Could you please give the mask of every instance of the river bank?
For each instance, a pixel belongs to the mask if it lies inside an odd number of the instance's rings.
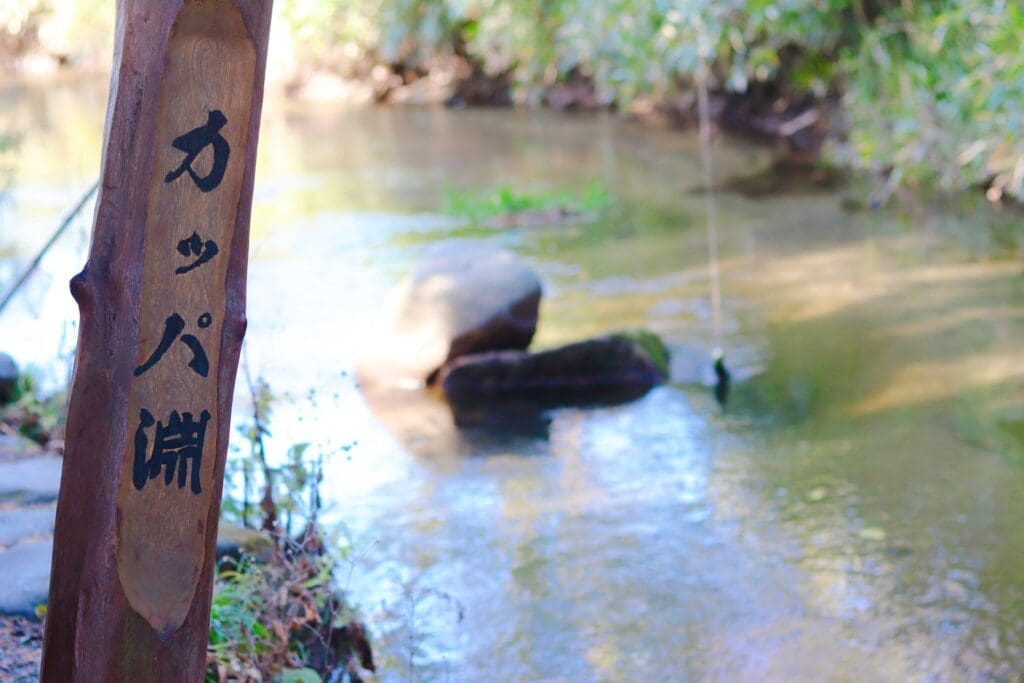
[[[52,552],[52,516],[57,494],[57,483],[60,461],[53,453],[46,453],[30,442],[8,433],[8,424],[0,423],[0,520],[2,527],[0,534],[0,562],[5,580],[0,596],[0,680],[16,683],[29,683],[38,679],[42,642],[42,625],[37,619],[36,607],[45,601],[48,584],[50,556]],[[11,412],[10,406],[0,406],[0,419],[5,419]]]
[[[869,3],[845,0],[825,6],[812,0],[787,3],[627,2],[620,0],[556,0],[541,3],[512,0],[364,0],[342,4],[318,0],[282,0],[275,4],[268,73],[270,80],[308,103],[331,101],[448,102],[459,105],[514,103],[557,108],[612,108],[623,113],[692,122],[695,84],[704,81],[713,95],[712,108],[723,125],[778,139],[801,154],[822,152],[828,163],[866,173],[888,195],[897,187],[933,189],[945,193],[981,188],[990,202],[1024,196],[1024,144],[1020,139],[1023,55],[1016,48],[1024,16],[1014,4],[945,0],[922,5],[891,0]],[[0,15],[0,60],[8,70],[102,69],[109,64],[114,26],[113,5],[99,0],[62,4],[47,0],[18,0]]]
[[[463,53],[438,56],[414,67],[403,63],[387,64],[369,58],[340,70],[297,66],[268,75],[268,96],[284,97],[303,107],[421,106],[459,108],[539,106],[561,112],[597,113],[608,112],[661,126],[688,128],[698,126],[698,97],[692,84],[670,95],[638,97],[623,107],[600,93],[592,78],[576,73],[536,88],[528,103],[516,98],[510,73],[488,74],[477,60]],[[843,133],[838,121],[840,102],[836,92],[820,97],[809,94],[791,96],[772,84],[737,93],[715,88],[709,92],[709,113],[716,126],[754,141],[780,144],[779,152],[809,164],[821,160],[822,148],[829,138],[839,139]],[[36,85],[104,77],[107,72],[101,62],[74,67],[51,54],[33,52],[8,58],[7,83]]]

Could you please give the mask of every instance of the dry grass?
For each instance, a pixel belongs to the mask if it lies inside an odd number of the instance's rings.
[[[325,551],[319,534],[308,529],[299,540],[281,540],[270,562],[259,564],[244,558],[240,561],[226,560],[216,581],[212,609],[207,681],[269,681],[291,676],[300,681],[361,681],[363,672],[375,669],[366,633],[333,585],[334,561]]]

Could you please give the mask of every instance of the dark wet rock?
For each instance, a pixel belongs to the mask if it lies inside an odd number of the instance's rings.
[[[274,544],[271,538],[264,532],[254,529],[240,526],[229,522],[221,521],[218,526],[218,534],[216,548],[216,554],[218,559],[229,557],[239,560],[244,554],[263,562],[269,561],[273,554]]]
[[[453,243],[432,248],[396,289],[379,327],[372,335],[357,364],[359,379],[364,383],[387,385],[431,383],[443,364],[464,355],[497,350],[527,349],[536,329],[541,290],[539,278],[532,268],[512,253],[472,243]]]
[[[716,120],[724,128],[761,138],[785,141],[786,148],[792,153],[806,156],[817,157],[828,134],[836,101],[832,99],[818,100],[810,96],[789,100],[779,97],[768,88],[753,87],[744,92],[729,93],[723,96],[714,96],[713,110]]]
[[[371,645],[366,627],[358,621],[350,621],[343,625],[329,624],[325,638],[323,633],[309,629],[300,636],[305,647],[305,663],[312,667],[312,671],[327,672],[341,670],[346,670],[348,680],[352,683],[362,683],[363,679],[357,667],[371,673],[377,672]],[[339,598],[336,606],[332,606],[332,611],[341,613],[344,609],[344,602]],[[320,676],[309,679],[320,681]]]
[[[495,75],[486,73],[482,64],[473,60],[464,60],[462,68],[456,75],[458,79],[454,85],[454,92],[446,104],[451,107],[458,108],[477,106],[509,106],[513,103],[511,95],[511,75],[507,72]]]
[[[0,501],[15,501],[22,504],[45,503],[56,501],[59,491],[62,459],[53,455],[46,454],[18,460],[0,463]]]
[[[9,402],[14,399],[19,376],[19,371],[17,365],[12,357],[8,354],[0,352],[0,403],[4,403]]]
[[[591,78],[575,67],[563,78],[547,87],[542,95],[546,105],[557,110],[592,110],[606,108],[609,104],[608,98],[600,93]]]
[[[465,400],[449,400],[448,404],[453,423],[463,438],[478,436],[485,441],[499,435],[510,437],[527,437],[535,439],[546,439],[550,437],[550,429],[552,422],[551,409],[560,403],[556,401],[547,403],[538,400],[493,398]]]
[[[5,550],[0,550],[0,577],[4,577],[0,584],[0,614],[23,616],[34,618],[36,614],[36,608],[47,601],[52,550],[52,538],[39,541],[20,544]]]
[[[7,548],[26,541],[52,536],[55,518],[55,507],[51,505],[39,507],[22,507],[0,512],[0,548]]]
[[[626,335],[614,335],[593,339],[538,353],[510,351],[475,354],[456,359],[442,370],[439,382],[447,398],[459,412],[471,414],[474,406],[493,401],[527,401],[548,405],[612,403],[636,399],[666,379],[667,351],[662,365],[653,359],[645,344],[663,349],[664,345],[653,335],[644,337],[644,344]]]

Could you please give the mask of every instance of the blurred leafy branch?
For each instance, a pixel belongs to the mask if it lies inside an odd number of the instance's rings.
[[[1014,0],[583,0],[278,0],[271,58],[310,70],[330,69],[352,76],[367,76],[377,64],[428,72],[434,58],[458,53],[473,61],[485,75],[508,77],[520,102],[539,102],[548,87],[574,76],[583,76],[594,86],[596,101],[626,109],[639,99],[660,100],[687,92],[706,67],[713,87],[721,93],[764,92],[781,99],[840,97],[843,105],[828,153],[834,160],[882,174],[891,186],[911,184],[955,190],[982,184],[992,200],[1006,195],[1024,199],[1024,52],[1019,48],[1024,29],[1024,8]],[[96,37],[112,33],[112,3],[17,0],[0,11],[0,46],[39,42],[64,56],[96,48]]]

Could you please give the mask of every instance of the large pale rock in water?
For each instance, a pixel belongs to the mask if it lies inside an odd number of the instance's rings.
[[[541,290],[539,278],[533,269],[512,253],[472,243],[453,243],[432,248],[393,292],[379,325],[374,331],[357,365],[360,382],[396,385],[431,383],[444,363],[466,354],[497,350],[527,349],[536,329]]]

